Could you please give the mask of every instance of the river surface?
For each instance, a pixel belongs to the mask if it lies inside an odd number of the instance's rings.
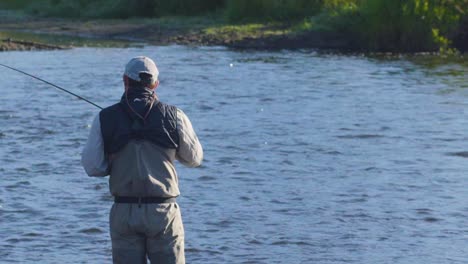
[[[216,47],[198,48],[177,46],[155,47],[149,46],[136,48],[80,48],[62,51],[0,53],[0,62],[16,67],[67,88],[103,106],[114,104],[123,92],[121,77],[125,63],[133,56],[146,55],[155,59],[159,67],[161,84],[157,91],[162,101],[177,105],[190,117],[205,150],[204,165],[196,170],[177,165],[182,195],[179,200],[186,232],[186,263],[468,263],[468,64],[464,61],[440,63],[432,57],[388,58],[318,53],[313,51],[241,52]],[[1,93],[0,114],[0,263],[111,263],[111,248],[108,226],[108,216],[112,202],[106,178],[87,177],[80,164],[80,155],[97,108],[33,79],[3,68],[0,72]]]

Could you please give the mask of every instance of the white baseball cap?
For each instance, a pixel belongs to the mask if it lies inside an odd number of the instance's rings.
[[[144,73],[148,74],[152,76],[153,84],[158,78],[159,72],[154,61],[147,57],[143,56],[137,56],[139,57],[132,58],[127,64],[125,68],[125,72],[124,74],[130,78],[136,81],[141,81],[140,77],[140,73]]]

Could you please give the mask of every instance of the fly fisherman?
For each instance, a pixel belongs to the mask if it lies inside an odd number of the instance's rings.
[[[147,263],[147,258],[153,263],[185,263],[184,248],[184,232],[180,210],[175,198],[179,195],[178,178],[174,165],[176,159],[188,167],[197,167],[202,163],[203,150],[187,116],[177,107],[160,102],[154,92],[159,85],[157,68],[154,62],[146,57],[137,57],[130,60],[126,66],[123,78],[125,90],[120,102],[102,110],[93,122],[88,140],[82,154],[82,165],[89,176],[105,176],[110,175],[109,182],[110,191],[115,200],[110,213],[110,231],[112,242],[112,254],[114,263],[132,264]]]

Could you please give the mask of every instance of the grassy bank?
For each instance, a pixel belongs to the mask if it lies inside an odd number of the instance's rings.
[[[55,0],[0,0],[0,8],[16,9],[35,16],[89,19],[127,19],[137,17],[163,21],[165,17],[181,16],[188,17],[205,17],[203,26],[192,24],[183,29],[189,31],[191,26],[200,31],[205,39],[212,39],[222,43],[223,38],[241,41],[246,38],[263,38],[267,41],[276,40],[280,37],[295,37],[291,41],[303,41],[305,46],[329,41],[327,39],[317,42],[310,39],[324,35],[341,42],[338,46],[353,50],[404,52],[437,51],[451,52],[457,50],[468,51],[468,0],[170,0],[81,0],[77,1]]]

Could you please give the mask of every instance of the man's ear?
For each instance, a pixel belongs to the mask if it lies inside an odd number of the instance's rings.
[[[159,85],[159,80],[158,80],[153,84],[151,85],[150,89],[156,89]]]

